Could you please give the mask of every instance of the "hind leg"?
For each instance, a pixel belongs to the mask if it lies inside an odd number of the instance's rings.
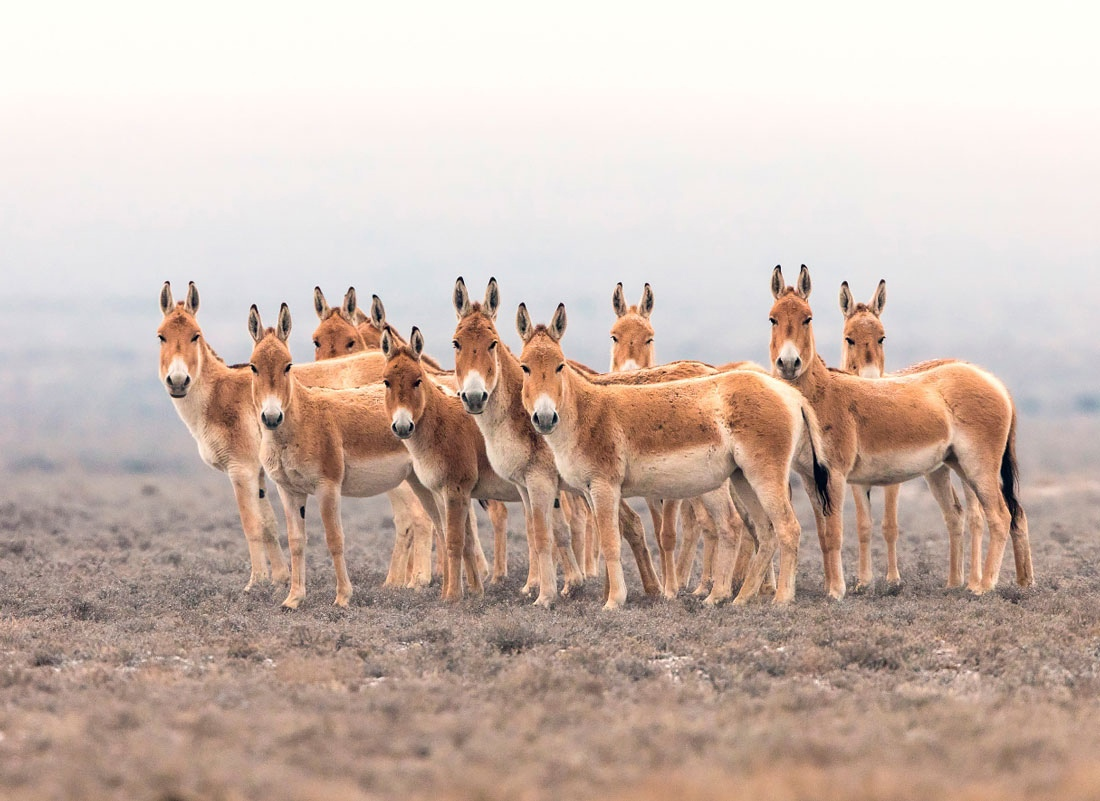
[[[707,599],[707,603],[716,603],[732,595],[732,587],[740,543],[739,521],[727,485],[723,484],[720,488],[697,497],[697,502],[705,509],[705,515],[713,521],[715,528],[715,543],[711,555],[712,585],[711,592]]]
[[[856,511],[856,523],[859,548],[858,574],[857,583],[855,588],[857,592],[871,589],[874,583],[871,559],[871,542],[873,527],[870,499],[870,486],[850,484]]]
[[[507,558],[508,510],[504,503],[497,501],[489,501],[487,511],[494,533],[494,555],[492,573],[490,583],[495,584],[506,578],[508,573]]]
[[[950,481],[950,473],[947,466],[941,466],[924,477],[937,503],[940,507],[949,536],[949,574],[946,586],[952,588],[962,586],[963,530],[962,507]]]
[[[663,591],[666,598],[673,598],[678,594],[680,587],[675,561],[675,550],[677,538],[677,522],[682,506],[682,501],[669,499],[662,502],[660,526],[656,532],[661,564],[661,575],[663,586]]]
[[[690,580],[696,555],[697,546],[700,535],[700,522],[697,515],[693,499],[681,504],[680,519],[682,534],[679,548],[676,557],[676,568],[677,578],[680,586],[687,586]]]
[[[767,514],[756,493],[754,487],[739,469],[731,477],[731,487],[736,499],[736,505],[750,530],[755,535],[756,549],[749,563],[745,578],[734,601],[735,604],[743,604],[757,595],[763,582],[765,574],[769,569],[778,546],[778,541]]]
[[[981,505],[976,495],[967,482],[963,479],[962,484],[964,497],[966,534],[969,539],[969,566],[967,588],[973,592],[980,591],[982,573],[982,541],[985,528],[985,519],[981,510]]]
[[[898,501],[900,489],[900,485],[896,484],[884,487],[884,509],[882,523],[882,533],[887,553],[887,574],[886,579],[888,584],[896,586],[901,582],[897,559],[897,543],[899,535],[898,516]]]

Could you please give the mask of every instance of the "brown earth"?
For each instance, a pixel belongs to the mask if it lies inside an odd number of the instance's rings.
[[[670,603],[642,598],[633,572],[629,608],[610,614],[600,611],[596,586],[546,612],[518,598],[527,553],[513,512],[509,580],[480,598],[444,608],[436,587],[421,593],[381,589],[392,533],[384,503],[347,501],[348,561],[356,591],[350,610],[333,609],[334,581],[314,505],[309,505],[309,596],[297,613],[279,611],[284,591],[267,586],[246,594],[247,556],[227,481],[210,470],[186,476],[8,473],[0,493],[0,796],[9,799],[205,799],[466,798],[757,799],[1100,798],[1100,492],[1082,436],[1095,443],[1096,428],[1049,426],[1030,436],[1023,497],[1028,509],[1038,586],[1026,592],[1014,588],[1010,554],[997,592],[983,598],[944,588],[947,549],[943,526],[926,489],[913,482],[902,493],[901,589],[826,602],[816,537],[804,532],[796,600],[790,607],[708,608],[687,594]],[[849,501],[845,570],[855,573],[855,547]],[[875,540],[876,573],[883,574],[882,545]]]

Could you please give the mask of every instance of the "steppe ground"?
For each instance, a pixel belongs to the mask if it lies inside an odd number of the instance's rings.
[[[267,586],[246,594],[247,555],[225,477],[200,468],[185,476],[6,471],[0,496],[0,796],[9,799],[338,799],[374,798],[845,799],[1087,799],[1100,797],[1100,486],[1096,476],[1097,422],[1083,419],[1069,425],[1025,421],[1021,445],[1037,587],[1017,590],[1009,554],[998,591],[981,598],[944,588],[948,550],[941,520],[924,486],[912,482],[902,491],[901,590],[825,601],[818,545],[797,490],[804,529],[796,601],[788,607],[708,608],[686,593],[672,602],[642,598],[632,566],[630,605],[616,614],[600,612],[597,585],[545,612],[518,597],[527,562],[519,515],[513,511],[509,579],[482,597],[445,608],[436,588],[418,593],[380,588],[393,534],[384,501],[347,501],[348,559],[356,591],[350,610],[333,609],[334,580],[314,504],[309,505],[309,595],[298,612],[279,611],[284,590]],[[855,539],[849,500],[844,567],[855,571]],[[876,574],[883,575],[883,548],[875,536]]]

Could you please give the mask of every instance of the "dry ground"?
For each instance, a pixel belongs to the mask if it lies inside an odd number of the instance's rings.
[[[419,594],[381,589],[392,532],[384,503],[348,501],[349,563],[356,593],[349,611],[333,609],[334,580],[314,506],[309,508],[309,597],[297,613],[279,611],[283,590],[265,587],[246,595],[247,557],[227,482],[210,470],[185,477],[9,472],[0,495],[0,796],[10,799],[95,798],[155,799],[512,798],[869,799],[1100,797],[1100,486],[1079,461],[1079,430],[1033,451],[1025,485],[1038,586],[1027,593],[1014,589],[1010,554],[998,593],[981,598],[943,589],[947,549],[941,521],[924,487],[909,484],[902,495],[902,592],[825,601],[816,537],[804,532],[797,601],[789,607],[707,608],[686,594],[671,603],[640,598],[634,572],[630,607],[614,615],[600,612],[595,586],[546,613],[518,598],[526,557],[518,528],[511,539],[511,577],[482,598],[444,608],[434,589]],[[846,571],[855,572],[854,536],[846,542]],[[1061,478],[1076,457],[1079,478]]]

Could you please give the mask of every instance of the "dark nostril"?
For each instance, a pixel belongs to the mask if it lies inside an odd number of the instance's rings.
[[[460,392],[460,397],[463,402],[468,402],[468,396],[466,392],[462,392],[461,394]]]
[[[559,416],[555,411],[552,418],[552,424],[557,424],[559,420]]]

